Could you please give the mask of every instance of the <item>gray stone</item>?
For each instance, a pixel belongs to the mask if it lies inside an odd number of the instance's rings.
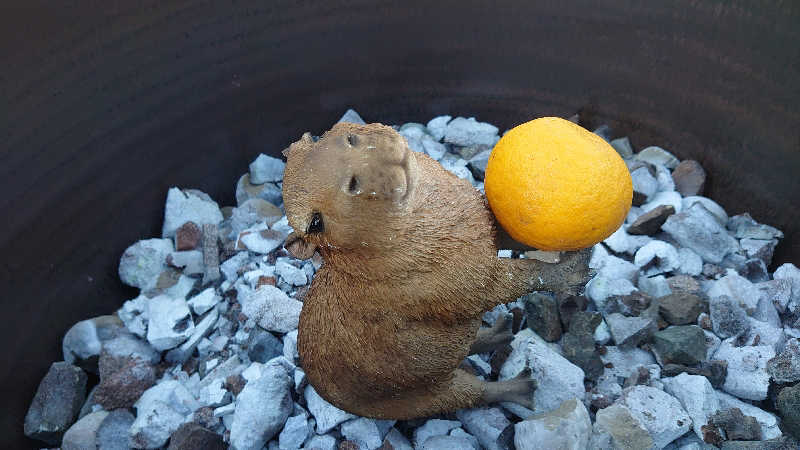
[[[672,292],[666,279],[662,274],[650,277],[644,276],[640,276],[637,282],[640,291],[656,299],[668,295],[672,293]]]
[[[231,218],[229,219],[230,233],[226,235],[231,238],[235,238],[239,233],[251,227],[256,224],[263,222],[270,227],[284,216],[280,209],[274,204],[260,198],[251,198],[232,210]]]
[[[702,258],[694,251],[688,248],[683,247],[678,249],[678,256],[680,265],[677,272],[691,276],[697,276],[702,273],[703,265]]]
[[[593,301],[598,308],[602,310],[606,299],[613,296],[625,295],[633,293],[637,290],[631,281],[624,279],[610,279],[599,273],[589,281],[586,286],[586,296]]]
[[[166,295],[160,295],[149,300],[148,305],[148,323],[147,340],[156,350],[163,351],[176,347],[188,339],[194,331],[194,324],[191,313],[186,302],[183,298],[173,298]]]
[[[632,158],[634,153],[628,137],[624,137],[618,138],[610,141],[610,144],[617,152],[622,158],[627,159]]]
[[[643,317],[627,317],[619,313],[614,313],[604,317],[617,346],[623,349],[636,347],[640,343],[646,340],[655,333],[657,327],[653,320]]]
[[[280,206],[283,202],[282,197],[282,190],[274,183],[266,183],[259,185],[250,183],[250,177],[248,172],[239,178],[236,189],[236,197],[237,205],[241,205],[248,200],[255,198],[260,198],[274,205]]]
[[[588,448],[612,448],[618,450],[637,450],[653,448],[654,442],[645,428],[632,415],[626,407],[619,405],[612,405],[597,412],[592,436]]]
[[[678,364],[667,363],[663,366],[661,375],[664,377],[672,377],[684,373],[691,375],[698,375],[706,377],[714,388],[720,388],[724,383],[727,376],[727,361],[719,360],[702,361],[697,367],[688,367],[684,365]]]
[[[448,123],[445,128],[444,141],[459,146],[465,146],[484,145],[492,148],[499,139],[497,127],[487,123],[477,121],[473,118],[469,118],[457,117]]]
[[[739,335],[746,332],[749,328],[749,322],[745,311],[740,305],[728,296],[723,295],[718,297],[712,297],[709,302],[710,316],[714,332],[721,338],[726,338]]]
[[[634,259],[634,264],[641,269],[643,274],[647,276],[653,276],[659,274],[676,270],[680,266],[680,262],[677,250],[674,246],[665,242],[657,240],[653,240],[640,248],[636,253]]]
[[[633,185],[634,194],[635,204],[640,205],[649,200],[658,190],[658,183],[656,179],[645,166],[631,171],[631,178]]]
[[[625,253],[633,255],[637,250],[652,239],[647,236],[643,236],[631,235],[626,232],[624,227],[620,227],[610,236],[603,241],[610,249],[617,253]]]
[[[420,448],[423,450],[463,450],[471,447],[471,442],[468,438],[446,435],[432,436],[424,442]]]
[[[286,420],[285,424],[279,435],[279,448],[282,450],[292,450],[301,448],[303,444],[307,439],[312,430],[309,425],[307,414],[303,413],[290,417]]]
[[[374,450],[381,446],[382,442],[381,434],[374,419],[359,417],[342,423],[340,429],[343,436],[348,440],[358,443],[360,449]]]
[[[778,239],[766,240],[762,240],[747,238],[740,239],[740,245],[745,254],[746,257],[751,258],[756,258],[762,261],[767,265],[771,263],[774,250],[778,243]]]
[[[196,315],[202,315],[219,303],[223,299],[216,293],[214,288],[208,288],[193,297],[187,302],[189,306]]]
[[[172,434],[176,430],[191,417],[191,414],[201,406],[180,382],[173,380],[165,380],[146,390],[134,405],[137,411],[136,418],[130,429],[131,445],[135,448],[156,448],[164,445]]]
[[[784,236],[781,231],[771,226],[757,223],[747,212],[730,218],[727,222],[727,228],[732,231],[735,237],[739,239],[752,239],[765,240],[780,239]]]
[[[512,378],[516,376],[527,367],[531,370],[532,378],[537,381],[538,387],[534,393],[533,398],[536,413],[548,412],[557,408],[566,400],[575,397],[582,401],[585,397],[584,372],[548,346],[544,341],[533,336],[526,336],[520,331],[512,342],[513,350],[501,368],[499,379],[503,380]]]
[[[302,304],[301,302],[289,297],[282,291],[274,286],[264,285],[240,300],[242,307],[242,312],[248,317],[253,320],[263,329],[281,333],[285,333],[297,328]]]
[[[679,193],[672,191],[666,191],[664,192],[658,192],[652,196],[652,197],[648,202],[641,205],[642,211],[646,213],[660,206],[665,205],[672,206],[677,213],[681,212],[683,208],[683,202]]]
[[[415,448],[419,448],[430,438],[434,436],[446,436],[452,430],[462,426],[461,422],[452,420],[434,419],[428,419],[425,423],[414,430],[413,435],[413,439]]]
[[[688,431],[692,422],[690,417],[676,398],[658,389],[648,386],[638,385],[625,390],[618,401],[619,404],[626,407],[634,418],[647,430],[656,448],[662,448]]]
[[[670,169],[674,169],[679,165],[679,160],[669,152],[660,147],[655,146],[651,146],[642,150],[634,156],[635,160],[646,162],[652,164],[660,164]]]
[[[583,370],[586,378],[591,379],[595,379],[603,373],[604,367],[601,359],[595,348],[595,342],[594,335],[581,335],[570,332],[563,336],[561,343],[563,354],[565,358]]]
[[[690,365],[698,364],[706,359],[706,349],[705,336],[702,329],[695,325],[686,325],[684,326],[673,326],[657,332],[653,335],[654,347],[660,357],[663,363],[674,363]]]
[[[677,191],[684,197],[701,195],[704,189],[706,178],[706,174],[703,168],[697,161],[691,160],[684,160],[677,165],[672,173],[672,175]]]
[[[791,299],[788,306],[788,309],[794,312],[800,311],[800,270],[793,263],[784,263],[775,270],[773,277],[776,280],[785,280],[791,284]]]
[[[562,331],[557,302],[554,296],[546,293],[535,292],[522,297],[527,319],[528,326],[544,339],[551,342],[561,339]]]
[[[221,272],[227,281],[233,282],[239,277],[239,271],[249,260],[248,252],[240,252],[220,264],[220,268]]]
[[[169,446],[167,450],[195,450],[199,449],[208,450],[223,450],[227,448],[223,440],[222,436],[194,422],[189,422],[180,426],[171,436]]]
[[[737,347],[733,346],[731,340],[725,340],[715,354],[714,358],[728,361],[727,377],[723,386],[723,390],[740,398],[751,400],[764,400],[767,396],[770,376],[766,369],[767,361],[775,356],[775,349],[769,346],[759,346]]]
[[[331,404],[321,397],[309,383],[304,390],[304,394],[309,411],[313,416],[316,421],[316,430],[317,434],[325,434],[344,421],[354,418],[355,416],[342,410]]]
[[[635,372],[640,367],[655,364],[655,360],[650,352],[638,348],[626,349],[622,349],[616,346],[605,346],[605,352],[601,353],[601,358],[606,366],[605,374],[612,374],[619,377],[626,378]]]
[[[132,333],[141,338],[145,338],[147,329],[147,323],[148,319],[147,312],[147,304],[150,300],[146,295],[141,295],[136,298],[125,302],[121,308],[117,311],[117,315],[123,322],[126,328]]]
[[[757,420],[753,417],[744,415],[740,409],[736,408],[731,408],[727,409],[721,409],[709,418],[709,425],[717,428],[723,430],[726,440],[742,441],[757,440],[761,440],[761,429]]]
[[[778,395],[776,405],[780,415],[787,430],[796,438],[800,439],[800,384],[796,384],[791,387],[786,387],[781,390]]]
[[[779,355],[769,360],[767,364],[767,371],[776,382],[781,383],[792,383],[800,380],[800,339],[789,339]]]
[[[301,269],[284,260],[277,260],[275,267],[275,272],[286,282],[294,286],[302,286],[307,284],[308,280],[305,272]]]
[[[121,281],[130,286],[136,287],[144,291],[155,288],[160,275],[167,267],[166,257],[175,250],[171,239],[148,239],[141,240],[127,248],[121,257],[118,271]]]
[[[342,116],[337,123],[346,122],[364,125],[366,124],[364,120],[361,117],[354,109],[350,108]]]
[[[737,251],[739,247],[738,242],[732,237],[728,233],[715,216],[702,204],[696,203],[680,212],[670,216],[662,226],[663,230],[673,238],[680,246],[689,248],[696,252],[704,261],[712,263],[720,263],[727,254]]]
[[[698,316],[704,309],[704,301],[698,296],[690,293],[678,292],[659,298],[659,312],[664,319],[671,324],[676,325],[683,325],[696,323]]]
[[[457,428],[452,430],[449,434],[449,436],[463,438],[470,442],[471,448],[475,450],[480,450],[481,446],[477,439],[473,436],[465,431],[461,428]]]
[[[412,450],[411,444],[406,437],[395,428],[391,428],[387,434],[384,439],[384,443],[389,443],[394,450]]]
[[[593,133],[599,136],[605,140],[609,143],[613,135],[613,132],[610,127],[606,124],[602,124],[593,131]]]
[[[135,419],[135,417],[127,409],[117,409],[109,413],[100,425],[96,434],[96,440],[97,450],[127,450],[131,448],[129,431]]]
[[[728,269],[726,275],[712,283],[710,288],[707,293],[710,298],[722,296],[727,296],[733,300],[749,314],[751,314],[756,311],[761,294],[754,284],[731,269]]]
[[[635,282],[639,272],[639,268],[632,263],[624,259],[609,255],[605,255],[602,259],[598,258],[594,263],[595,267],[591,267],[597,270],[597,275],[610,280],[623,279],[633,282]]]
[[[531,450],[545,448],[551,449],[582,450],[587,448],[591,434],[592,426],[588,412],[583,404],[575,399],[565,401],[558,409],[547,413],[533,416],[515,425],[514,443],[517,450]]]
[[[235,450],[256,450],[260,449],[281,430],[292,411],[293,404],[291,394],[292,382],[285,368],[279,364],[268,364],[263,366],[260,378],[248,381],[244,388],[236,398],[236,407],[232,420],[230,438],[231,448]]]
[[[105,342],[122,334],[128,334],[122,322],[117,316],[110,315],[108,316],[100,316],[79,322],[69,329],[63,338],[62,347],[64,361],[78,366],[96,374],[98,358]]]
[[[236,243],[236,248],[242,250],[249,250],[258,254],[268,254],[281,246],[288,235],[284,232],[276,229],[268,229],[264,223],[258,224],[239,233]]]
[[[500,408],[493,408],[484,407],[480,408],[457,410],[456,415],[468,432],[475,437],[483,448],[489,450],[501,450],[498,441],[499,436],[510,423]]]
[[[728,216],[725,210],[718,204],[709,198],[701,196],[691,196],[682,199],[682,206],[684,210],[688,209],[694,205],[699,203],[708,210],[721,226],[725,227],[728,221]]]
[[[439,141],[444,137],[446,128],[448,123],[452,120],[452,117],[448,115],[444,115],[442,116],[438,116],[430,120],[427,124],[427,128],[432,137],[438,141]]]
[[[97,432],[102,422],[110,414],[106,411],[102,410],[88,414],[79,420],[68,429],[64,435],[61,444],[61,450],[79,450],[92,449],[96,448],[96,442]]]
[[[275,357],[283,354],[283,345],[280,340],[270,333],[256,328],[251,334],[248,343],[248,356],[253,362],[265,363]]]
[[[193,222],[199,226],[210,224],[216,225],[223,221],[223,216],[217,203],[201,192],[193,190],[183,190],[176,187],[171,187],[168,192],[165,209],[163,226],[162,231],[162,238],[173,238],[177,229],[187,222]]]
[[[165,360],[171,363],[182,363],[189,359],[199,344],[201,340],[211,334],[219,318],[218,309],[214,309],[209,312],[198,322],[189,338],[178,347],[171,350],[165,355]]]
[[[205,268],[203,258],[203,254],[201,250],[190,250],[186,251],[180,251],[171,253],[167,257],[168,264],[173,267],[180,270],[181,274],[188,275],[202,274]]]
[[[697,436],[703,440],[703,432],[701,427],[707,423],[709,416],[713,414],[719,409],[720,405],[719,401],[713,388],[709,382],[705,377],[697,375],[690,375],[683,373],[675,377],[669,378],[661,378],[664,385],[664,390],[679,400],[691,419],[692,419],[692,427]]]
[[[282,181],[283,177],[283,172],[286,164],[280,159],[268,156],[264,154],[260,154],[249,166],[249,181],[253,184],[257,185],[269,182],[275,182]]]
[[[797,440],[789,436],[784,436],[776,438],[760,441],[726,441],[722,443],[721,450],[795,450],[800,447],[800,442]]]
[[[81,369],[66,362],[56,362],[51,365],[45,377],[41,380],[24,420],[24,434],[31,438],[43,441],[51,445],[58,445],[63,435],[76,419],[86,396],[87,376]]]

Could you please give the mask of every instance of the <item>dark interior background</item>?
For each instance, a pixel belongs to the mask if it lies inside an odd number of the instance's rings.
[[[159,235],[166,190],[173,185],[202,189],[224,205],[233,204],[236,179],[259,152],[275,155],[304,131],[323,132],[351,105],[370,122],[426,121],[437,114],[472,115],[506,128],[541,115],[569,116],[579,110],[586,126],[608,123],[621,134],[630,134],[635,147],[659,145],[681,157],[698,159],[709,173],[707,193],[733,214],[751,210],[755,219],[779,226],[787,234],[776,255],[776,262],[800,261],[800,25],[800,2],[747,0],[647,2],[630,0],[534,1],[376,1],[144,0],[133,2],[5,1],[0,8],[0,278],[2,360],[0,394],[3,403],[0,448],[36,447],[22,435],[23,418],[37,385],[52,361],[61,359],[61,336],[76,321],[111,312],[137,293],[120,285],[116,270],[120,253],[136,240]]]

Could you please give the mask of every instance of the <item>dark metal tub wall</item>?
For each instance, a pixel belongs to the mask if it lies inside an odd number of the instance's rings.
[[[37,384],[52,361],[60,359],[60,338],[73,322],[112,311],[136,293],[120,284],[115,270],[122,250],[140,238],[157,236],[167,187],[175,185],[202,189],[224,204],[232,204],[235,181],[258,151],[276,155],[304,131],[322,132],[351,104],[367,119],[392,123],[426,119],[440,113],[472,114],[507,128],[535,116],[570,115],[579,109],[588,126],[606,122],[631,137],[636,146],[661,145],[683,158],[697,158],[711,175],[706,192],[733,213],[751,211],[757,219],[781,227],[788,237],[778,249],[777,262],[800,260],[800,108],[800,56],[794,43],[800,41],[800,8],[791,2],[743,1],[675,1],[668,4],[610,0],[519,2],[446,1],[428,2],[344,1],[307,2],[238,0],[224,3],[188,0],[65,3],[37,1],[5,2],[0,15],[0,196],[3,214],[0,233],[3,365],[0,387],[4,403],[0,447],[37,446],[22,436],[23,417]]]

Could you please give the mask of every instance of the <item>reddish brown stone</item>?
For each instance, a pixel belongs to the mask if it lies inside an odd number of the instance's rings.
[[[697,161],[691,160],[684,160],[674,169],[672,176],[675,184],[675,188],[683,197],[690,196],[701,195],[703,191],[706,178],[706,174],[703,168]]]
[[[274,286],[276,285],[276,281],[274,277],[268,276],[260,276],[257,281],[256,285],[256,289],[267,285]]]
[[[188,221],[176,230],[176,248],[178,251],[193,250],[199,245],[201,239],[202,233],[199,227],[194,222]]]
[[[129,408],[137,401],[144,391],[154,385],[156,380],[156,370],[153,366],[138,358],[130,357],[114,357],[104,351],[100,356],[99,365],[101,380],[94,394],[94,400],[106,410],[111,410],[119,408]]]
[[[246,381],[241,375],[237,374],[238,375],[232,375],[227,377],[225,381],[225,388],[234,395],[238,396],[243,389],[246,383]]]

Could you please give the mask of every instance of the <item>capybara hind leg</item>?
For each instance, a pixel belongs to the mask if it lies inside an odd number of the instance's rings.
[[[477,331],[475,342],[470,346],[469,354],[487,353],[508,344],[513,340],[514,336],[511,330],[511,326],[513,321],[513,315],[509,314],[505,314],[498,317],[494,325],[489,328],[482,328]]]
[[[481,403],[486,383],[465,371],[460,369],[455,369],[450,379],[432,387],[404,393],[397,398],[387,399],[371,403],[375,411],[363,411],[358,414],[371,417],[403,420],[428,416],[476,406]]]
[[[507,380],[495,382],[486,382],[483,396],[481,400],[485,404],[501,402],[511,402],[519,404],[529,409],[534,410],[533,399],[533,394],[537,387],[537,382],[531,378],[531,374],[530,369],[526,368],[517,377]]]

